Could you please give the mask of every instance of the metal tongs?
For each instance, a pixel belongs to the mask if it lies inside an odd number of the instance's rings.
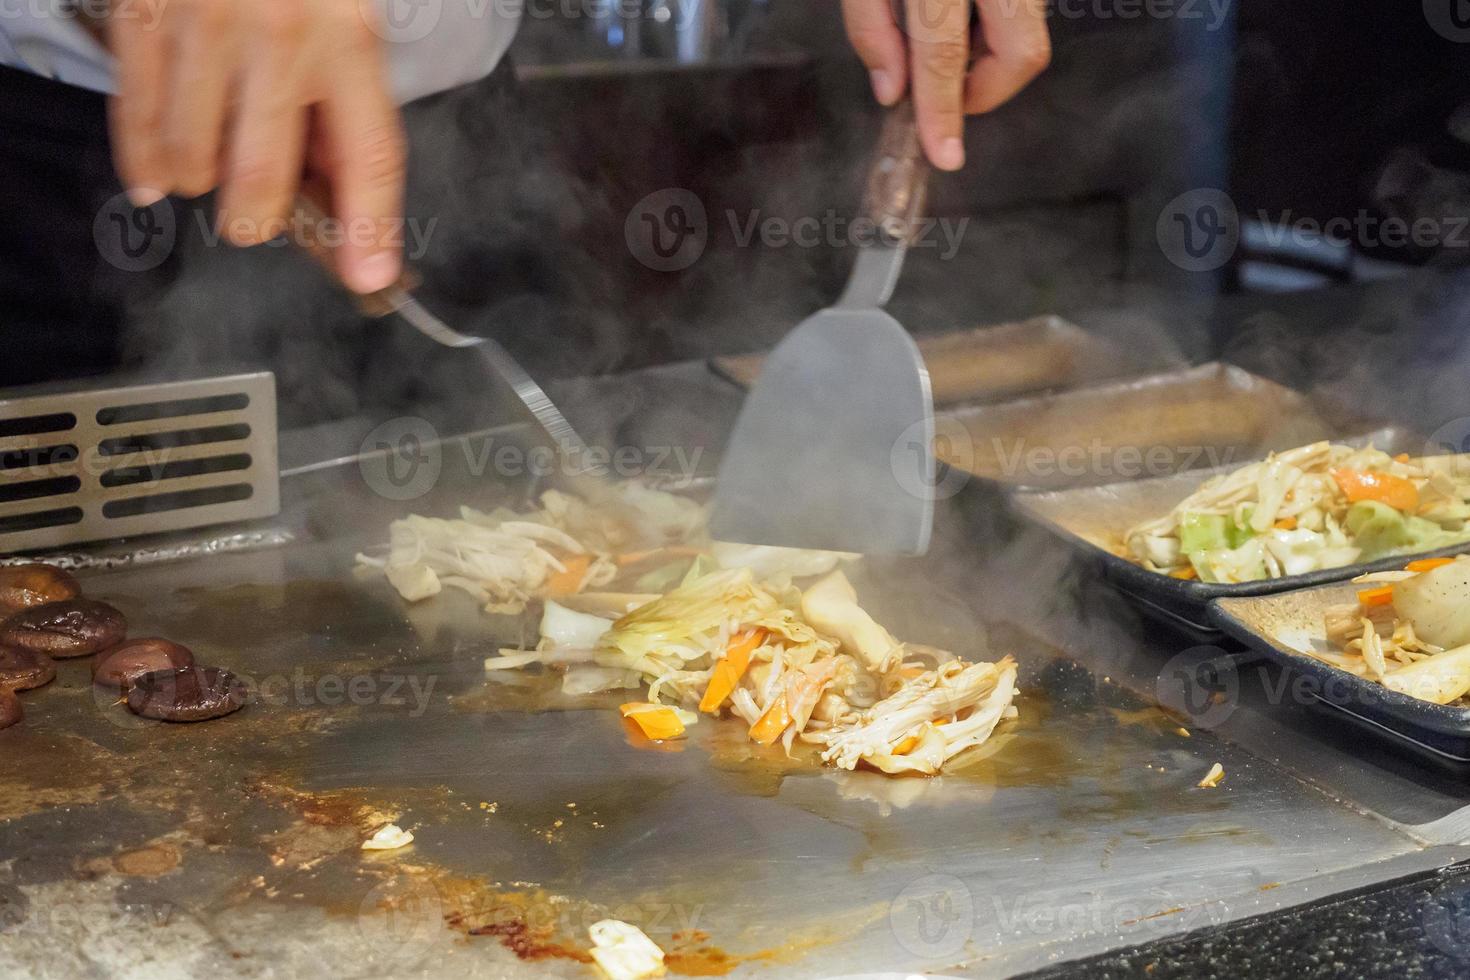
[[[500,343],[490,337],[464,335],[450,327],[412,296],[413,278],[409,272],[395,284],[372,294],[353,293],[354,302],[363,313],[377,320],[396,314],[433,342],[449,348],[475,351],[484,365],[509,386],[534,421],[550,440],[563,464],[562,482],[590,502],[621,511],[623,502],[610,479],[588,468],[591,458],[587,445],[546,392]],[[313,229],[326,219],[323,210],[304,193],[295,202],[304,223],[299,232],[300,245],[336,278],[333,248]]]
[[[878,554],[917,555],[927,550],[932,532],[934,504],[934,422],[928,373],[915,342],[901,324],[882,310],[896,285],[908,247],[919,234],[919,218],[926,200],[929,166],[920,146],[911,102],[889,111],[869,177],[864,210],[878,231],[878,240],[860,245],[846,289],[835,306],[811,316],[784,339],[767,358],[743,408],[720,467],[711,524],[715,538],[740,542]]]

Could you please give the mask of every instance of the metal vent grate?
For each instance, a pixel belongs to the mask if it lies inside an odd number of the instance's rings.
[[[274,377],[267,372],[219,378],[0,400],[0,554],[223,523],[273,515],[280,510]]]

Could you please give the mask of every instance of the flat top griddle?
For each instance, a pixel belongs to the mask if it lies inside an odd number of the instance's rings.
[[[142,723],[92,693],[85,663],[65,663],[54,686],[27,696],[28,720],[0,736],[0,974],[196,976],[587,976],[585,926],[608,914],[638,924],[669,951],[674,974],[805,977],[906,969],[975,976],[1003,975],[1294,903],[1462,859],[1459,781],[1340,741],[1303,706],[1256,703],[1256,675],[1243,667],[1233,712],[1204,726],[1151,706],[1161,666],[1182,653],[1178,641],[1146,631],[1106,587],[1069,564],[1065,547],[1036,532],[984,537],[956,515],[929,559],[867,566],[855,581],[869,608],[899,635],[976,656],[1015,653],[1023,666],[1022,716],[1005,745],[971,771],[928,781],[826,771],[747,744],[738,725],[701,721],[687,743],[661,752],[630,742],[608,698],[566,699],[533,673],[487,685],[481,658],[535,633],[529,619],[486,616],[459,595],[408,607],[384,583],[355,576],[351,555],[410,507],[372,495],[352,467],[311,474],[312,485],[286,489],[294,544],[85,575],[87,590],[128,612],[136,635],[163,634],[260,683],[260,700],[235,716],[195,727]],[[422,512],[523,494],[526,487],[456,472],[449,452],[438,491],[411,507]],[[370,856],[358,842],[389,817],[416,833],[412,848]],[[1217,790],[1194,787],[1215,761],[1228,773]]]

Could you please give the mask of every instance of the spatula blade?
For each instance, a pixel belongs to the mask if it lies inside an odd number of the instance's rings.
[[[898,322],[879,309],[825,309],[804,322],[771,352],[745,404],[719,468],[710,532],[719,540],[874,554],[915,555],[926,552],[932,534],[934,502],[933,418],[929,378],[916,344]]]

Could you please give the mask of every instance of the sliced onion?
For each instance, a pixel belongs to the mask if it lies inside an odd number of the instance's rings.
[[[613,624],[612,620],[586,613],[577,612],[552,601],[547,601],[540,627],[542,637],[550,640],[555,648],[592,649]]]
[[[1393,590],[1393,604],[1398,617],[1408,621],[1422,640],[1444,648],[1458,647],[1470,643],[1470,560],[1459,560],[1397,583]]]
[[[593,694],[613,690],[635,689],[641,686],[641,676],[638,672],[616,668],[610,668],[587,666],[578,666],[567,670],[562,683],[562,692],[567,695],[576,696]]]

